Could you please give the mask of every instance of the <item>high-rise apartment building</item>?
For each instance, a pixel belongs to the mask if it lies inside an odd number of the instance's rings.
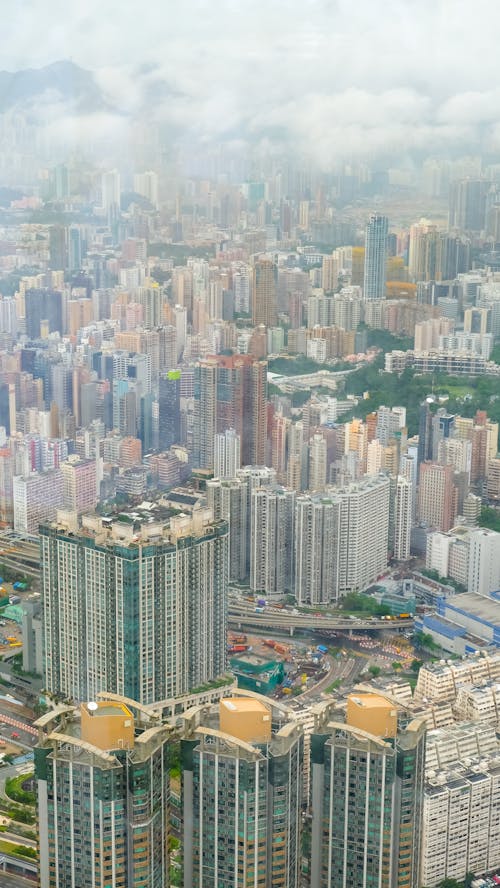
[[[492,592],[500,591],[500,533],[484,528],[478,528],[469,533],[469,554],[468,591],[488,597]]]
[[[385,298],[386,268],[388,227],[388,218],[382,215],[375,214],[370,217],[365,230],[365,253],[363,290],[365,301]]]
[[[408,269],[410,280],[414,282],[440,280],[440,236],[436,225],[426,219],[422,219],[417,223],[413,224],[410,228],[409,243]]]
[[[161,373],[159,377],[158,398],[158,413],[159,445],[161,450],[167,450],[174,444],[179,444],[181,440],[180,397],[180,390],[181,370],[170,370]]]
[[[114,212],[119,211],[120,207],[121,185],[121,178],[118,169],[113,169],[102,174],[101,182],[102,200],[102,207],[108,212],[112,211]]]
[[[47,322],[49,332],[63,332],[63,300],[62,293],[54,290],[29,288],[24,295],[25,305],[26,331],[27,336],[32,339],[40,338],[43,321]]]
[[[491,725],[478,719],[429,731],[427,737],[426,764],[426,780],[424,788],[421,858],[421,883],[433,888],[447,879],[464,881],[468,873],[493,872],[500,864],[500,746],[495,730],[496,715],[494,713]],[[483,703],[490,690],[489,686],[474,689]],[[474,695],[470,688],[460,688],[459,695],[464,692],[469,696]]]
[[[72,454],[67,461],[62,463],[61,468],[63,479],[63,493],[64,509],[78,514],[94,510],[98,501],[97,490],[96,460],[83,459]]]
[[[149,200],[154,209],[158,209],[158,175],[154,171],[148,170],[146,172],[140,173],[134,175],[134,191]]]
[[[39,741],[35,751],[35,775],[38,790],[40,887],[47,888],[62,886],[125,888],[132,885],[145,888],[166,888],[170,884],[168,847],[169,825],[168,811],[169,797],[169,728],[148,717],[143,708],[135,710],[130,700],[105,699],[82,704],[79,710],[68,707],[50,712],[39,720]]]
[[[425,522],[430,526],[442,531],[448,531],[453,526],[457,513],[457,491],[454,485],[454,470],[452,465],[441,465],[430,462],[420,464],[420,471],[418,493],[418,514],[420,522]]]
[[[214,476],[221,479],[232,479],[236,477],[237,470],[241,467],[240,444],[240,437],[236,433],[234,429],[227,429],[226,431],[215,436],[214,449]]]
[[[217,707],[192,710],[185,715],[181,750],[183,793],[183,836],[184,888],[298,888],[301,868],[301,841],[303,769],[303,737],[301,725],[288,720],[284,712],[276,710],[269,699],[254,694],[223,699]]]
[[[425,759],[425,722],[416,720],[406,725],[399,717],[394,703],[376,694],[361,693],[348,696],[346,714],[326,709],[317,719],[311,739],[312,825],[311,888],[350,888],[361,885],[377,888],[414,888],[420,884],[421,820]]]
[[[256,592],[262,592],[269,596],[281,597],[287,592],[291,592],[293,588],[293,580],[295,491],[277,487],[261,487],[251,492],[250,538],[250,588]]]
[[[267,362],[253,359],[251,355],[236,355],[228,356],[218,355],[200,361],[196,368],[194,400],[196,404],[194,439],[194,462],[197,467],[214,468],[214,443],[216,433],[222,433],[233,428],[241,441],[241,461],[243,465],[263,465],[266,461],[267,429]]]
[[[312,494],[325,490],[327,478],[327,443],[322,434],[318,433],[310,438],[309,447],[309,470],[308,487]]]
[[[142,703],[150,703],[183,693],[224,673],[226,665],[228,527],[226,522],[213,520],[209,510],[201,510],[191,518],[179,516],[166,523],[152,512],[142,520],[135,515],[121,515],[114,519],[84,516],[80,527],[45,523],[41,528],[41,563],[44,593],[43,612],[45,687],[57,696],[77,700],[93,699],[102,690],[118,693]]]
[[[481,232],[486,228],[486,213],[487,195],[492,183],[482,179],[464,179],[451,183],[449,198],[449,229],[455,228],[461,231]]]
[[[413,505],[413,488],[412,481],[400,475],[395,478],[394,523],[393,558],[398,561],[407,561],[410,557],[410,551]]]
[[[228,521],[229,531],[229,582],[241,582],[248,578],[249,572],[249,536],[248,525],[250,514],[248,502],[248,483],[246,479],[237,477],[230,480],[222,480],[218,478],[211,479],[206,482],[207,503],[217,520],[222,519]]]
[[[252,313],[253,321],[255,325],[275,326],[277,321],[277,285],[276,268],[271,259],[261,258],[255,261],[253,272],[253,309]]]
[[[297,499],[295,525],[295,596],[300,604],[325,604],[335,602],[345,594],[367,588],[387,568],[388,550],[390,480],[386,476],[378,475],[344,487],[330,488],[322,496],[302,496]]]
[[[13,521],[15,530],[22,533],[37,534],[40,524],[45,521],[51,521],[55,519],[57,510],[63,508],[64,500],[64,486],[62,470],[57,469],[40,472],[33,472],[28,475],[22,476],[18,475],[13,478]]]

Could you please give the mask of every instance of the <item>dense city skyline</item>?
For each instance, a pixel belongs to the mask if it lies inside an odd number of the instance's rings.
[[[425,0],[417,4],[307,0],[166,4],[90,0],[80,7],[31,1],[7,10],[0,78],[0,679],[0,888],[113,888],[495,888],[500,882],[500,69],[496,44],[500,15],[487,0]]]

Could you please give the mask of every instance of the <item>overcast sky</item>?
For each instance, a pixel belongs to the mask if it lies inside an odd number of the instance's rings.
[[[361,156],[389,151],[396,156],[411,146],[428,154],[475,150],[491,151],[500,148],[500,6],[492,0],[326,0],[147,0],[84,0],[77,4],[67,0],[3,0],[11,9],[2,16],[2,68],[9,70],[41,66],[67,57],[96,73],[99,84],[113,104],[129,112],[145,110],[149,86],[160,79],[166,84],[161,102],[157,97],[151,111],[203,138],[286,138],[324,163],[334,154]]]

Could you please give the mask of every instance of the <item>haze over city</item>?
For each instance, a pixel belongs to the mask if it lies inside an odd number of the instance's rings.
[[[496,42],[500,14],[489,0],[473,4],[451,0],[436,3],[426,0],[409,8],[396,0],[381,5],[364,0],[356,4],[318,0],[243,4],[226,0],[213,4],[188,0],[169,13],[161,2],[141,3],[86,3],[76,8],[51,0],[42,7],[38,3],[12,4],[4,20],[2,68],[12,72],[68,60],[91,72],[100,95],[98,106],[79,107],[71,98],[71,81],[64,83],[65,96],[49,88],[33,104],[30,111],[43,125],[50,120],[51,133],[76,145],[82,132],[91,127],[102,151],[106,141],[123,145],[130,119],[163,121],[173,135],[202,143],[218,141],[268,145],[308,156],[325,171],[340,159],[394,159],[496,152],[499,142],[499,65]]]
[[[0,102],[0,888],[403,888],[495,888],[500,882],[500,122],[499,12],[492,3],[293,0],[160,2],[4,3]]]

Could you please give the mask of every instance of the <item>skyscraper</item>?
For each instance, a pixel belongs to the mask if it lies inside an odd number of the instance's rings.
[[[214,435],[233,428],[241,443],[241,460],[243,464],[263,465],[266,460],[267,430],[267,362],[253,359],[251,355],[218,355],[200,361],[196,368],[194,397],[196,405],[194,436],[194,462],[197,467],[214,468]]]
[[[120,173],[117,169],[113,169],[102,174],[101,182],[102,198],[102,206],[108,213],[119,211],[120,207],[121,183]]]
[[[155,210],[158,206],[158,175],[154,171],[148,170],[134,175],[134,191],[139,194],[147,198]]]
[[[180,443],[181,439],[180,418],[180,386],[181,370],[171,370],[160,374],[159,379],[158,399],[159,423],[159,448],[165,450],[176,444]]]
[[[303,766],[303,738],[301,726],[288,720],[284,712],[274,708],[270,700],[253,694],[223,699],[217,707],[193,710],[184,718],[184,736],[181,742],[184,832],[183,836],[184,888],[297,888],[300,880]]]
[[[454,470],[452,465],[441,465],[430,462],[421,463],[418,493],[418,516],[420,521],[424,521],[430,526],[445,532],[452,528],[457,514],[457,493],[454,483]]]
[[[213,511],[214,518],[226,520],[229,526],[229,582],[241,582],[248,578],[249,570],[249,539],[248,526],[250,510],[248,504],[248,481],[244,478],[238,477],[230,480],[223,480],[216,478],[208,480],[206,484],[206,490],[208,507]]]
[[[399,474],[395,480],[394,525],[394,538],[392,547],[394,559],[398,561],[407,561],[410,557],[410,550],[412,519],[412,512],[413,498],[412,481],[404,477]]]
[[[365,300],[385,299],[386,264],[388,227],[388,218],[379,214],[375,214],[370,217],[365,230],[365,258],[363,291]]]
[[[63,332],[63,319],[62,296],[61,292],[45,289],[33,289],[29,288],[25,294],[26,332],[29,338],[36,339],[40,337],[42,321],[48,321],[49,332]]]
[[[404,722],[391,701],[370,692],[348,696],[346,715],[327,706],[317,720],[311,740],[312,822],[311,888],[351,888],[362,885],[374,888],[413,888],[421,884],[419,877],[424,770],[425,725],[423,721]]]
[[[93,699],[100,690],[112,691],[143,703],[150,703],[183,693],[224,673],[226,664],[228,526],[224,521],[213,521],[209,510],[201,510],[192,519],[182,516],[171,518],[167,525],[150,510],[144,521],[133,515],[122,515],[112,520],[85,515],[80,527],[53,523],[41,526],[41,562],[44,592],[43,621],[45,665],[45,687],[58,696],[75,700]]]
[[[346,594],[367,588],[387,567],[387,550],[389,523],[390,479],[383,475],[377,475],[343,487],[331,488],[321,496],[301,497],[297,498],[295,536],[295,596],[300,604],[316,604],[334,602]]]
[[[295,491],[277,487],[261,487],[251,492],[250,557],[250,588],[256,592],[261,592],[267,595],[280,597],[293,590],[294,528]]]
[[[241,467],[240,446],[240,437],[236,433],[234,429],[227,429],[226,431],[215,436],[214,449],[214,471],[215,477],[222,479],[232,479],[236,477],[237,470]]]
[[[51,711],[39,721],[39,742],[35,752],[35,774],[38,790],[40,887],[45,888],[60,886],[143,886],[149,888],[167,888],[169,883],[168,846],[169,822],[168,816],[169,786],[168,736],[171,729],[148,717],[142,707],[136,710],[129,700],[105,699],[82,704],[79,710],[67,707],[60,711]]]
[[[253,296],[253,321],[256,326],[262,324],[266,326],[275,326],[277,321],[277,291],[276,268],[271,259],[261,258],[256,260],[254,267]]]

